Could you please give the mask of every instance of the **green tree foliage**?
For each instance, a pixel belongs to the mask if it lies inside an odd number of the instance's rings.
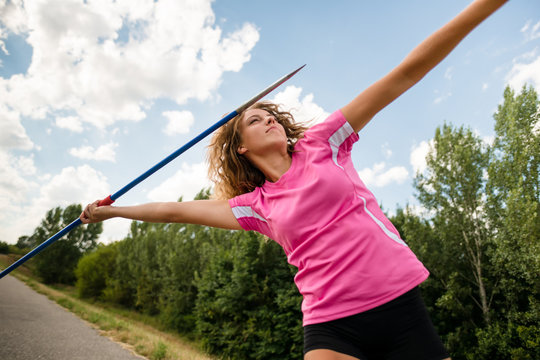
[[[266,240],[255,232],[237,233],[233,241],[233,247],[229,249],[220,248],[208,249],[213,252],[212,259],[197,281],[199,291],[196,308],[197,327],[206,349],[225,358],[240,359],[300,359],[302,355],[302,331],[300,306],[301,298],[293,282],[294,272],[287,263],[282,248],[274,242]]]
[[[540,303],[540,277],[538,276],[540,267],[540,136],[540,103],[538,95],[532,87],[523,87],[521,94],[515,94],[509,87],[504,91],[504,103],[500,105],[494,116],[496,135],[492,151],[491,161],[488,168],[487,193],[487,213],[491,226],[495,229],[493,238],[495,246],[491,258],[501,289],[493,299],[498,311],[493,314],[497,322],[486,329],[479,330],[480,346],[476,355],[488,358],[495,354],[503,354],[505,358],[520,359],[540,359]]]
[[[102,223],[98,224],[91,224],[87,226],[80,226],[74,229],[62,238],[58,240],[37,255],[34,259],[38,275],[42,278],[45,283],[58,283],[73,284],[76,278],[74,272],[78,262],[82,255],[96,246],[97,240],[102,231]],[[24,241],[34,246],[39,245],[78,218],[82,211],[81,205],[77,204],[72,204],[63,209],[59,207],[54,208],[48,211],[38,227],[37,226],[30,238]]]

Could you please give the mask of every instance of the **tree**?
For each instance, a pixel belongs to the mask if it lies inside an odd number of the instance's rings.
[[[492,160],[488,170],[489,176],[487,187],[488,195],[488,214],[492,223],[498,230],[496,235],[498,250],[494,255],[494,261],[508,273],[523,279],[528,286],[540,285],[537,274],[540,264],[540,244],[539,240],[540,228],[540,179],[539,175],[540,161],[540,102],[534,89],[525,87],[517,97],[509,87],[504,92],[504,103],[498,107],[498,112],[494,115],[496,122],[495,127],[496,135]],[[514,289],[519,293],[523,293],[522,289]]]
[[[446,283],[448,300],[452,302],[456,301],[455,292],[462,289],[466,283],[475,290],[467,294],[481,312],[483,325],[489,325],[491,318],[491,300],[496,284],[490,283],[486,276],[488,266],[487,253],[491,246],[491,234],[485,214],[485,184],[484,173],[487,169],[489,154],[485,145],[470,130],[463,127],[456,129],[447,124],[436,130],[433,149],[427,156],[427,174],[417,174],[415,184],[420,202],[429,210],[435,212],[432,222],[437,236],[442,242],[446,255],[453,255],[442,257],[448,260],[447,267],[453,269],[456,279],[456,289],[451,286],[452,282]],[[445,301],[441,298],[441,305]]]
[[[76,228],[63,237],[52,244],[35,257],[36,270],[45,283],[61,283],[70,284],[74,283],[75,279],[74,271],[81,256],[86,252],[93,249],[97,245],[97,240],[102,231],[103,224],[99,223]],[[46,214],[40,225],[35,229],[29,240],[32,244],[37,245],[41,244],[53,235],[69,224],[81,214],[83,208],[78,204],[71,204],[64,209],[57,207],[49,210]]]
[[[500,283],[500,290],[494,298],[498,311],[494,314],[497,320],[494,325],[478,332],[480,343],[477,353],[477,357],[493,358],[493,354],[514,359],[527,359],[540,358],[540,331],[538,325],[540,321],[540,279],[538,275],[540,267],[540,179],[539,175],[540,161],[540,102],[534,88],[524,86],[518,95],[508,87],[504,90],[504,100],[494,115],[496,135],[491,154],[486,190],[487,194],[487,215],[494,230],[494,246],[490,257]]]
[[[398,212],[394,220],[419,256],[440,284],[429,281],[422,287],[430,290],[426,303],[435,305],[439,310],[434,318],[435,325],[440,329],[454,359],[540,359],[540,293],[538,270],[540,266],[540,189],[539,169],[540,147],[540,105],[536,92],[531,88],[524,87],[518,96],[508,87],[504,93],[504,101],[494,116],[496,137],[492,146],[484,144],[471,130],[446,125],[437,129],[432,148],[427,157],[427,172],[416,175],[415,182],[419,201],[431,214],[426,225],[407,212]]]
[[[31,236],[24,235],[24,236],[19,237],[17,243],[16,242],[16,247],[22,250],[25,249],[29,249],[33,247],[32,241],[31,240]]]

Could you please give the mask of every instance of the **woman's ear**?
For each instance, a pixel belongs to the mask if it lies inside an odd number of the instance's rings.
[[[237,150],[237,153],[241,155],[245,154],[248,150],[247,148],[246,148],[242,145],[240,145]]]

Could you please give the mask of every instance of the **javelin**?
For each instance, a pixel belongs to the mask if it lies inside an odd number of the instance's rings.
[[[175,151],[148,170],[115,193],[100,201],[97,206],[111,205],[114,201],[170,162],[200,141],[214,131],[245,110],[278,87],[293,76],[305,66],[305,64],[289,74],[284,76],[278,80],[261,92],[227,115],[180,148]],[[78,226],[83,224],[79,217],[71,223],[44,242],[32,250],[0,273],[0,279],[57,240]]]

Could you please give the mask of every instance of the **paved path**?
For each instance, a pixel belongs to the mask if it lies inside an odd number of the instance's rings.
[[[44,296],[35,292],[18,279],[8,275],[0,280],[0,360],[24,360],[28,359],[53,360],[74,360],[78,359],[107,360],[139,360],[144,359],[133,354],[108,338],[100,336],[98,332],[86,323]]]

